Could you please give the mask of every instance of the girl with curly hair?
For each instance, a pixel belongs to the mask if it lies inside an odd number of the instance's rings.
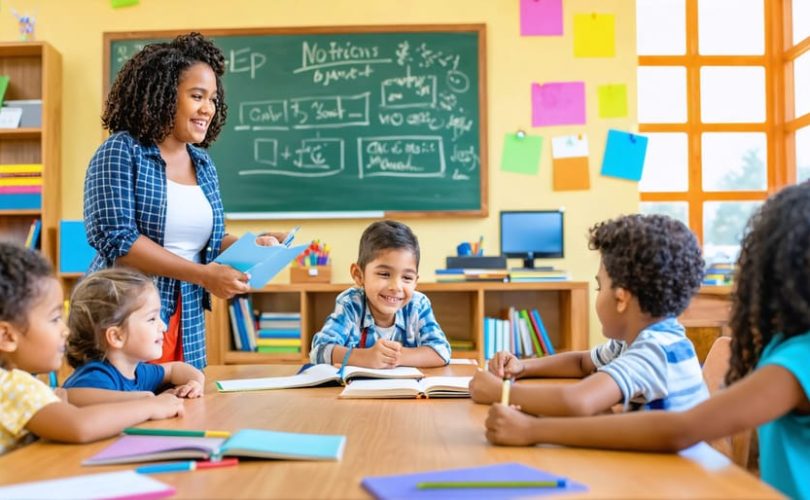
[[[84,192],[84,219],[89,242],[98,251],[89,271],[120,265],[134,268],[154,277],[160,295],[163,319],[168,325],[161,358],[155,362],[184,361],[200,369],[206,365],[205,329],[203,308],[210,308],[209,292],[223,299],[248,291],[247,275],[227,266],[214,263],[214,258],[238,238],[225,234],[223,208],[216,169],[206,150],[216,139],[225,123],[227,112],[221,78],[225,70],[224,56],[212,42],[198,33],[189,33],[168,42],[148,45],[125,63],[115,80],[106,101],[102,122],[111,135],[94,154],[86,174]],[[277,244],[285,235],[278,233],[265,233],[256,240],[259,245]]]
[[[730,368],[726,377],[727,386],[703,403],[683,412],[650,412],[571,419],[530,417],[513,408],[497,404],[492,407],[486,423],[486,437],[493,443],[507,445],[546,443],[586,447],[664,452],[681,450],[701,441],[713,440],[757,427],[760,453],[759,462],[762,479],[791,498],[810,498],[810,415],[810,260],[810,181],[800,185],[788,187],[770,198],[750,220],[743,242],[736,275],[731,319],[732,339]]]

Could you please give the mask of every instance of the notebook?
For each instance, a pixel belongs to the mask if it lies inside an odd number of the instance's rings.
[[[345,446],[345,436],[279,432],[266,430],[245,429],[234,433],[229,439],[213,438],[134,435],[125,435],[97,454],[84,461],[82,465],[103,465],[184,459],[207,459],[228,456],[297,460],[340,460]]]
[[[353,382],[344,388],[339,397],[347,399],[405,398],[470,398],[469,385],[472,376],[438,376],[424,378],[418,381],[411,379],[367,380],[360,380]]]
[[[138,474],[133,470],[93,474],[50,480],[29,482],[0,487],[0,498],[9,500],[16,499],[60,499],[71,498],[94,499],[118,499],[135,500],[156,499],[171,496],[176,492],[174,488],[147,475]]]
[[[228,265],[250,275],[249,284],[253,289],[263,288],[279,271],[285,267],[301,253],[306,249],[308,245],[302,245],[290,248],[283,245],[266,246],[258,245],[255,241],[257,237],[254,233],[247,232],[221,254],[215,258],[215,262]]]
[[[415,367],[398,367],[390,369],[375,369],[352,366],[344,367],[343,377],[338,376],[338,367],[327,364],[316,364],[309,367],[292,376],[225,380],[216,382],[218,392],[229,392],[263,390],[311,387],[329,383],[345,383],[352,379],[359,378],[400,379],[420,379],[425,375]]]
[[[362,486],[373,496],[378,499],[416,499],[479,498],[494,499],[525,498],[543,495],[552,495],[557,496],[563,493],[588,491],[585,485],[566,479],[565,487],[523,488],[508,488],[418,489],[417,484],[421,482],[477,481],[554,481],[565,478],[518,463],[502,463],[502,464],[399,475],[367,477],[362,480]]]

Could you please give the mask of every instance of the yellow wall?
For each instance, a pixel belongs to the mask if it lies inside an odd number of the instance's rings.
[[[63,55],[63,143],[62,218],[81,218],[83,176],[89,159],[101,141],[102,33],[106,31],[379,24],[482,23],[487,25],[489,148],[489,217],[485,219],[447,218],[408,222],[421,240],[423,259],[421,268],[422,280],[433,280],[433,270],[444,266],[444,257],[453,253],[458,242],[484,236],[486,253],[498,254],[498,210],[566,207],[566,259],[550,262],[571,271],[573,279],[593,281],[599,258],[586,248],[587,228],[594,222],[623,213],[635,212],[638,205],[637,184],[598,176],[607,128],[635,131],[635,2],[620,0],[565,0],[563,37],[519,37],[519,0],[228,0],[141,0],[138,6],[117,10],[111,9],[109,0],[19,0],[4,2],[0,14],[0,40],[16,40],[18,30],[11,9],[36,16],[36,38],[50,43]],[[565,81],[586,80],[588,125],[531,129],[530,88],[531,82]],[[585,132],[589,138],[592,190],[585,192],[551,192],[550,136]],[[616,58],[574,60],[572,36],[573,14],[593,12],[616,14]],[[348,267],[355,257],[358,237],[369,220],[304,221],[299,240],[319,238],[333,245],[335,280],[348,281]],[[539,176],[529,176],[500,172],[503,134],[520,129],[546,137]],[[630,115],[627,119],[598,119],[596,85],[608,83],[627,83]],[[265,224],[241,223],[228,225],[231,233],[260,228]],[[597,317],[591,313],[591,343],[601,338]],[[272,227],[283,231],[296,221],[273,221]]]

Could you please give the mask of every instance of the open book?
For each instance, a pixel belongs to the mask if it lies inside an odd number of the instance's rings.
[[[298,460],[340,460],[345,444],[345,436],[278,432],[266,430],[245,429],[235,433],[228,439],[214,438],[135,435],[125,435],[97,454],[84,461],[82,465],[105,465],[181,459],[208,459],[229,456]]]
[[[358,380],[345,387],[339,397],[351,399],[398,398],[465,398],[470,396],[469,390],[470,376],[439,376],[435,377],[426,377],[419,381],[409,379],[403,380]]]
[[[415,367],[398,367],[390,369],[375,369],[352,366],[345,366],[342,377],[338,376],[338,367],[327,364],[317,364],[305,369],[298,374],[292,376],[226,380],[216,382],[218,392],[230,392],[311,387],[329,383],[345,383],[352,379],[359,378],[400,379],[420,379],[425,375]]]
[[[222,253],[213,260],[218,263],[225,264],[250,275],[249,284],[254,289],[261,288],[282,269],[306,249],[308,245],[301,245],[289,248],[283,245],[266,246],[258,245],[255,241],[257,237],[254,233],[247,232]]]

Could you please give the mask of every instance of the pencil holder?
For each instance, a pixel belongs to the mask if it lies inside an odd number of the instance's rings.
[[[298,266],[290,268],[290,279],[291,283],[329,283],[331,280],[331,265],[326,265],[324,266],[312,266],[302,267]]]

